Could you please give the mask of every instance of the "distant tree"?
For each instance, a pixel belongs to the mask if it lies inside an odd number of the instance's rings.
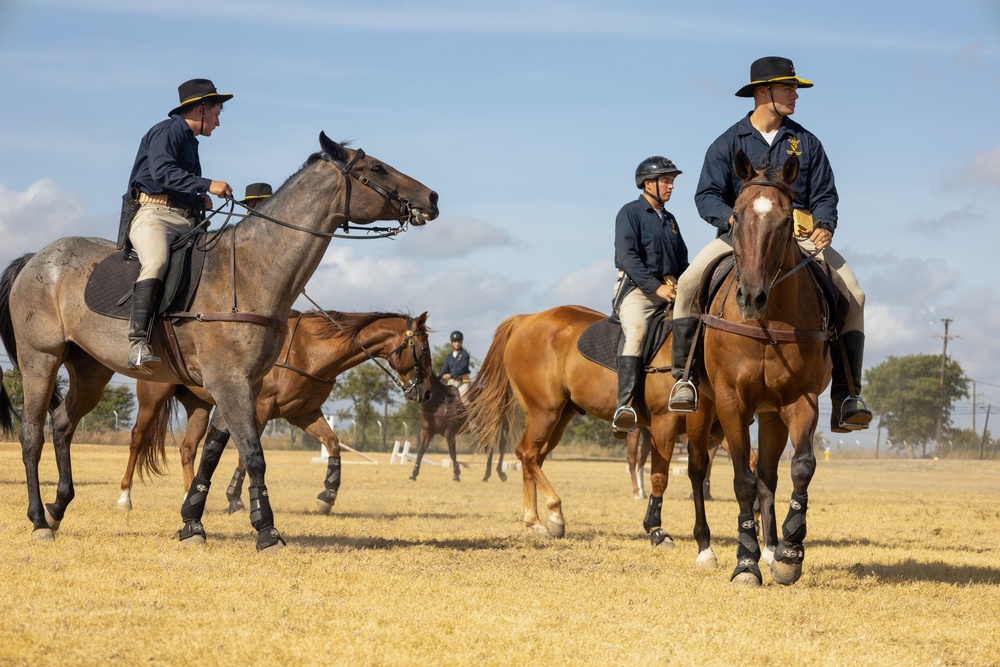
[[[399,394],[391,380],[379,367],[372,363],[364,363],[339,376],[331,396],[334,400],[349,400],[353,406],[352,414],[356,427],[358,444],[369,446],[376,444],[376,440],[371,436],[378,433],[377,421],[381,420],[387,409],[391,408],[400,401]]]
[[[624,450],[627,441],[614,438],[611,424],[590,414],[581,415],[577,414],[572,419],[564,432],[561,442],[583,445],[597,445],[603,447],[620,447]]]
[[[133,412],[136,406],[135,396],[127,385],[111,386],[107,385],[98,404],[88,416],[90,428],[112,430],[117,425],[120,429],[131,422]]]
[[[892,447],[901,449],[906,441],[910,446],[921,445],[926,457],[926,446],[935,440],[938,414],[942,414],[942,433],[950,427],[952,408],[957,400],[967,397],[970,379],[965,376],[960,365],[950,358],[945,363],[943,402],[940,388],[941,356],[925,354],[900,357],[889,356],[886,361],[865,372],[865,399],[869,407],[882,421],[887,428]]]

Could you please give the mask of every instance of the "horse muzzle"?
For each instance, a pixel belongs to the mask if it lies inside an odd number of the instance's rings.
[[[751,320],[761,319],[764,315],[768,300],[768,289],[761,287],[751,287],[741,283],[736,290],[736,300],[741,315],[744,319]]]

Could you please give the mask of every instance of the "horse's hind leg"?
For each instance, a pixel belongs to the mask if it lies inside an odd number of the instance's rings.
[[[181,512],[184,525],[178,533],[178,537],[181,542],[194,545],[205,544],[206,536],[201,520],[204,512],[211,481],[230,436],[220,417],[212,420],[202,452],[202,456],[197,473],[193,477],[183,501]]]
[[[485,473],[482,481],[487,482],[491,475],[492,470],[493,452],[493,448],[489,447],[487,455]]]
[[[53,529],[58,527],[58,520],[53,526],[48,522],[40,493],[40,485],[38,468],[44,443],[44,425],[55,382],[60,360],[48,355],[41,355],[28,359],[22,356],[20,364],[22,375],[24,399],[20,432],[20,438],[22,449],[22,458],[25,470],[28,500],[27,516],[33,525],[33,538],[41,540],[54,540]]]
[[[688,474],[692,488],[692,495],[695,512],[695,521],[693,535],[697,543],[699,552],[695,564],[699,570],[713,570],[718,566],[717,558],[711,546],[711,534],[705,510],[705,503],[708,493],[707,481],[710,464],[710,457],[708,451],[711,426],[715,419],[714,404],[703,394],[699,412],[687,416],[686,423],[688,438]]]
[[[75,429],[81,418],[91,411],[99,402],[105,387],[113,375],[112,371],[90,359],[76,359],[66,364],[69,377],[69,388],[64,402],[53,412],[52,419],[53,441],[59,478],[55,502],[44,505],[47,521],[53,530],[57,529],[64,516],[67,507],[74,497],[75,493],[73,486],[70,449]]]
[[[567,425],[575,413],[574,409],[564,406],[561,413],[557,415],[547,412],[545,419],[527,419],[526,428],[516,451],[517,457],[521,460],[524,498],[524,521],[527,526],[540,533],[545,533],[552,537],[563,537],[565,533],[565,520],[561,510],[561,500],[542,471],[542,464],[546,455],[557,445]],[[548,511],[546,523],[542,525],[537,513],[537,493],[539,489],[543,493]]]
[[[446,440],[453,468],[453,481],[457,482],[460,481],[460,466],[457,460],[457,450],[455,433],[450,429],[446,435]]]
[[[429,446],[429,444],[434,435],[429,428],[422,425],[419,434],[417,452],[414,463],[414,467],[409,479],[415,482],[419,474],[422,459]]]
[[[806,519],[808,488],[815,470],[816,462],[813,447],[813,438],[818,419],[816,407],[817,395],[804,395],[792,406],[782,410],[782,418],[789,426],[788,431],[794,448],[791,465],[791,474],[793,487],[788,513],[782,527],[782,539],[776,548],[770,570],[772,578],[779,583],[787,585],[795,583],[801,576],[804,557],[804,540],[806,536]]]

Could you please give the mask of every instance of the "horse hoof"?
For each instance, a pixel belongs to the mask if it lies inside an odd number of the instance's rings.
[[[242,510],[245,509],[245,506],[240,499],[231,499],[229,505],[227,509],[227,513],[233,514]]]
[[[645,494],[641,493],[639,493],[634,495],[634,499],[637,500],[642,500],[646,498]]]
[[[777,583],[784,585],[791,585],[795,583],[800,579],[802,572],[802,564],[788,563],[781,561],[773,560],[770,565],[770,571],[772,579]]]
[[[333,504],[317,498],[316,502],[318,511],[322,514],[326,515],[330,515],[332,511]]]
[[[414,474],[412,474],[409,478],[410,481],[415,481],[417,480],[417,476]]]
[[[202,524],[198,521],[186,521],[182,529],[178,531],[177,535],[180,542],[185,545],[196,546],[206,544],[206,535]]]
[[[506,482],[507,480],[507,476],[506,474],[502,472],[498,472],[498,477],[502,482]]]
[[[35,541],[44,542],[51,542],[55,540],[55,534],[53,530],[49,528],[43,528],[41,529],[37,529],[32,532],[32,537]]]
[[[44,510],[44,514],[46,522],[53,531],[57,531],[61,523],[61,520],[54,519],[50,512],[50,505],[45,505]]]
[[[460,482],[461,481],[459,476],[455,475],[457,476],[454,476],[452,481],[456,482]]]
[[[761,581],[756,576],[749,572],[743,572],[733,577],[731,584],[736,585],[754,587],[761,587]]]
[[[130,512],[133,508],[131,500],[129,491],[123,491],[117,503],[117,509]]]
[[[181,543],[187,546],[198,546],[205,545],[207,542],[205,535],[192,535],[191,537],[185,538],[180,539]]]
[[[696,559],[695,568],[700,571],[715,571],[718,567],[718,563],[717,558],[713,551],[709,548],[701,552]]]
[[[565,533],[565,527],[564,523],[560,523],[550,520],[548,520],[546,528],[548,534],[554,538],[563,538]]]
[[[656,528],[649,533],[649,536],[652,546],[658,548],[670,549],[675,547],[672,537],[661,528]]]
[[[272,527],[261,530],[258,534],[256,545],[257,552],[270,553],[275,553],[279,551],[285,546],[285,542],[281,537],[276,528]]]

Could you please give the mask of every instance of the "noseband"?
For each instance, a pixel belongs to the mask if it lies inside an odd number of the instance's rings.
[[[372,182],[366,177],[354,171],[353,167],[358,161],[366,156],[365,152],[359,148],[350,162],[346,163],[340,170],[344,176],[353,178],[362,184],[370,188],[384,197],[398,204],[399,212],[399,222],[404,226],[412,222],[419,213],[413,210],[409,201],[377,184]],[[352,190],[350,179],[345,178],[345,187],[346,191],[343,229],[345,233],[349,233],[350,229],[349,224],[350,220],[349,209]],[[324,153],[321,157],[337,167],[338,163],[331,157]]]

